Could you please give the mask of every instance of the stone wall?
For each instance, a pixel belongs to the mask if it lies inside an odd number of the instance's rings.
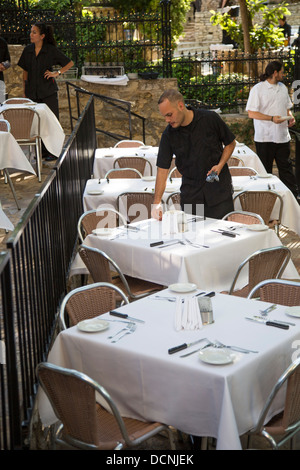
[[[203,50],[208,50],[211,44],[218,44],[222,43],[222,32],[221,28],[217,26],[213,26],[210,21],[211,15],[210,10],[217,10],[219,2],[215,0],[202,0],[202,6],[200,12],[196,12],[195,17],[195,39],[196,43],[200,45]],[[287,22],[292,26],[300,26],[300,3],[288,5],[288,8],[292,15],[287,16]],[[260,24],[262,23],[262,19],[258,14],[255,18],[254,23]]]
[[[163,91],[168,88],[173,88],[177,89],[177,79],[162,79],[148,80],[138,79],[130,80],[126,86],[117,86],[93,84],[80,80],[68,80],[90,92],[131,102],[131,110],[141,116],[146,118],[145,128],[146,130],[146,144],[151,145],[158,145],[160,136],[166,125],[163,118],[159,115],[157,103],[160,96]],[[123,135],[129,135],[128,120],[127,114],[114,109],[110,106],[95,98],[95,111],[96,127]],[[9,97],[14,97],[23,96],[22,79],[22,69],[16,65],[23,50],[23,46],[14,45],[16,46],[9,46],[12,66],[5,73],[5,77],[6,91]],[[59,92],[60,120],[62,126],[67,136],[71,132],[67,93],[67,89],[64,80],[58,80]],[[133,127],[133,139],[142,140],[142,127],[141,120],[133,117],[132,123]],[[105,138],[102,133],[98,135],[98,145],[102,147],[114,145],[116,141],[111,138]],[[73,114],[76,115],[76,101],[74,88],[70,88],[70,92]],[[82,104],[81,110],[89,97],[85,96],[80,100]]]

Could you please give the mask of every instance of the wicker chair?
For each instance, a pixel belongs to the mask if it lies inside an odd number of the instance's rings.
[[[124,225],[127,223],[124,217],[119,212],[114,209],[110,207],[100,207],[99,209],[91,210],[84,212],[80,217],[78,221],[77,228],[79,239],[82,244],[84,238],[88,235],[92,233],[92,231],[98,227],[116,227],[120,225]]]
[[[255,176],[259,173],[254,169],[249,167],[242,167],[232,166],[234,167],[229,166],[229,169],[231,176]]]
[[[117,206],[118,210],[128,221],[128,223],[135,221],[145,220],[151,218],[151,213],[154,197],[154,193],[144,192],[124,192],[119,195],[117,199]]]
[[[156,291],[162,290],[163,286],[150,282],[124,275],[115,261],[104,252],[96,248],[89,247],[84,245],[81,245],[78,250],[81,258],[86,266],[94,282],[107,282],[115,285],[121,289],[130,300],[136,300],[144,297]],[[112,272],[118,274],[118,277],[113,277]]]
[[[235,200],[239,200],[241,207],[243,211],[253,212],[260,215],[264,221],[265,224],[271,228],[275,227],[278,235],[281,222],[282,213],[283,207],[283,200],[281,196],[277,193],[273,191],[269,190],[267,191],[243,191],[234,196],[233,201],[235,205]],[[271,220],[271,214],[277,200],[279,203],[278,218]]]
[[[17,197],[13,183],[10,177],[10,175],[8,169],[4,168],[3,167],[3,172],[5,179],[5,183],[8,182],[18,209],[19,210],[21,209],[18,202]],[[0,131],[3,132],[10,132],[10,122],[5,119],[0,119]]]
[[[41,177],[42,157],[41,148],[40,125],[40,118],[38,113],[34,110],[24,106],[24,107],[9,108],[1,112],[3,116],[10,124],[11,128],[11,132],[20,146],[34,146],[36,153],[37,169],[38,179],[41,183]],[[34,135],[31,134],[32,125],[34,117],[37,121],[37,133]]]
[[[235,275],[229,291],[224,291],[221,293],[243,297],[247,297],[250,291],[260,282],[266,279],[273,279],[280,278],[284,271],[291,257],[291,252],[286,246],[278,246],[259,250],[248,257],[240,264]],[[242,288],[235,291],[234,289],[242,269],[248,267],[248,284]]]
[[[180,192],[173,192],[167,197],[166,201],[166,205],[168,209],[172,207],[173,209],[177,210],[181,210],[180,199]]]
[[[34,104],[34,103],[31,99],[22,97],[16,97],[14,98],[10,98],[4,101],[3,104],[3,105],[14,104],[26,104],[26,103],[30,104]]]
[[[172,178],[181,178],[182,176],[180,172],[178,170],[176,166],[172,168],[168,175],[168,180],[169,178],[170,182],[172,182]]]
[[[231,156],[227,162],[227,165],[230,167],[235,167],[239,166],[243,167],[245,166],[244,161],[240,158],[235,156]]]
[[[154,175],[153,174],[153,171],[152,166],[150,161],[143,157],[135,156],[124,156],[126,157],[121,157],[117,158],[114,162],[114,168],[133,168],[137,170],[143,175],[145,174],[146,167],[150,168],[149,169],[150,176]]]
[[[122,140],[117,143],[116,143],[114,147],[117,148],[135,148],[140,147],[145,145],[142,141],[134,140]]]
[[[263,224],[264,226],[264,221],[260,215],[250,212],[244,211],[240,211],[236,210],[238,211],[233,211],[225,215],[222,220],[225,220],[249,225],[256,224]]]
[[[286,306],[300,306],[300,281],[296,281],[279,279],[266,279],[255,286],[251,291],[248,296],[249,300],[258,294],[259,294],[259,299],[263,301]]]
[[[101,282],[92,284],[74,289],[65,296],[61,305],[59,314],[60,326],[61,329],[65,329],[69,326],[73,326],[81,321],[94,318],[116,308],[118,299],[122,299],[122,303],[128,304],[129,300],[123,291],[113,284],[104,282]]]
[[[155,422],[147,422],[129,418],[122,418],[115,403],[107,391],[103,387],[86,375],[77,371],[56,366],[56,365],[44,362],[39,364],[36,369],[37,377],[42,388],[45,392],[61,425],[55,437],[55,446],[72,447],[76,449],[91,450],[119,450],[136,446],[157,434],[166,431],[169,437],[171,449],[175,450],[175,446],[171,431],[168,426]]]
[[[127,179],[136,178],[142,178],[143,175],[136,169],[132,168],[121,168],[119,169],[112,169],[107,172],[104,178],[106,179],[109,184],[109,179],[114,179],[129,178]]]
[[[261,436],[265,438],[271,446],[273,450],[277,450],[281,448],[283,444],[290,440],[293,446],[293,438],[300,430],[300,357],[290,364],[290,365],[281,376],[271,391],[267,399],[259,417],[256,425],[248,434],[248,448],[251,448],[252,438],[256,436]],[[285,395],[285,402],[283,412],[274,416],[266,425],[265,423],[271,406],[279,393],[286,386]]]

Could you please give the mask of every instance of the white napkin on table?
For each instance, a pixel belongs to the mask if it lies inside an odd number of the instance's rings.
[[[175,314],[175,328],[177,332],[183,329],[188,330],[202,329],[202,322],[201,315],[198,302],[196,297],[185,298],[183,299],[179,297],[176,299]]]

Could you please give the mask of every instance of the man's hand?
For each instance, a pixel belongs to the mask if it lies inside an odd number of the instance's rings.
[[[162,206],[160,202],[159,204],[153,204],[151,214],[152,218],[156,219],[161,221],[162,220],[163,212]]]

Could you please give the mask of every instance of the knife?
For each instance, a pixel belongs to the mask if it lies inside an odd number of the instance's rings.
[[[114,311],[110,311],[110,315],[118,317],[125,318],[129,320],[136,321],[136,322],[145,323],[145,321],[128,316],[128,314],[125,314]]]
[[[207,340],[206,338],[201,338],[203,339],[200,339],[191,343],[184,343],[180,345],[169,349],[168,352],[169,354],[173,354],[177,352],[182,350],[199,343],[199,342]]]
[[[225,236],[232,237],[232,238],[236,237],[236,234],[235,233],[224,231],[212,230],[210,231],[215,232],[221,234]]]
[[[150,243],[150,247],[153,247],[158,246],[160,247],[158,248],[162,248],[176,244],[181,243],[181,241],[179,240],[175,240],[171,241],[165,241],[167,242],[161,241]],[[160,246],[161,245],[165,245],[164,246]]]
[[[247,319],[251,321],[258,322],[258,323],[262,323],[268,326],[273,326],[279,328],[285,329],[289,329],[289,325],[282,323],[269,321],[261,319],[248,317],[244,317]]]

